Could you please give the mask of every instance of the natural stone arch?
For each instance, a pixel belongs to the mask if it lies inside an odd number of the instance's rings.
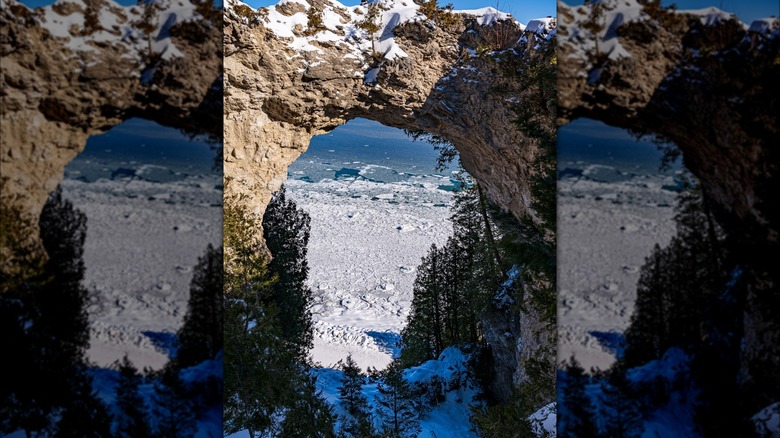
[[[366,84],[364,60],[350,57],[350,50],[339,44],[318,44],[321,53],[298,52],[288,46],[289,41],[276,35],[260,21],[248,22],[228,8],[225,29],[225,174],[234,179],[225,194],[248,193],[248,205],[258,216],[262,214],[273,192],[279,188],[286,177],[287,167],[307,149],[310,139],[358,117],[374,120],[388,126],[433,134],[451,142],[459,152],[465,169],[477,178],[492,201],[518,218],[535,217],[531,202],[529,179],[532,173],[531,164],[538,153],[537,141],[523,134],[513,121],[518,117],[512,106],[523,102],[524,92],[513,71],[503,70],[501,64],[490,56],[477,56],[474,52],[483,42],[486,29],[473,20],[450,27],[437,26],[425,21],[408,22],[394,28],[394,39],[408,56],[382,61],[375,82]],[[511,36],[516,42],[522,34],[521,27],[516,25]],[[336,7],[326,0],[324,8]]]
[[[226,186],[226,196],[238,195],[255,214],[261,217],[271,197],[287,177],[287,167],[306,150],[312,137],[328,132],[351,119],[363,117],[392,127],[435,134],[455,145],[465,169],[477,179],[492,202],[520,219],[537,220],[530,189],[534,161],[542,152],[538,140],[525,135],[516,124],[516,105],[528,104],[529,91],[512,62],[530,54],[536,43],[526,44],[521,26],[510,21],[506,38],[513,43],[514,51],[504,52],[505,60],[495,59],[488,49],[482,56],[477,53],[487,43],[492,27],[479,25],[474,17],[453,26],[439,26],[428,20],[409,21],[393,28],[393,38],[407,56],[380,60],[375,82],[366,83],[366,71],[377,67],[367,52],[355,59],[352,48],[338,43],[312,42],[320,52],[291,49],[290,40],[276,35],[268,22],[236,13],[228,2],[225,21],[225,175],[232,179]],[[508,400],[515,388],[530,377],[521,365],[531,358],[545,357],[554,375],[554,334],[534,309],[522,313],[493,312],[483,319],[484,339],[493,346],[494,392],[500,400]],[[274,8],[285,16],[307,10],[301,2],[287,2]],[[310,0],[309,5],[338,11],[339,7],[328,1]],[[516,339],[523,339],[522,349],[503,334],[511,331]],[[540,45],[553,44],[539,37]]]
[[[207,134],[217,140],[221,134],[221,11],[215,11],[206,19],[193,4],[186,7],[177,6],[176,16],[171,17],[171,4],[163,1],[154,46],[160,57],[152,62],[145,61],[146,42],[128,37],[129,25],[141,15],[138,7],[123,7],[109,0],[79,0],[31,10],[14,0],[8,0],[0,12],[0,28],[2,64],[2,90],[0,158],[3,202],[13,203],[36,222],[47,197],[63,178],[65,166],[83,150],[89,137],[104,132],[130,118],[140,117],[193,134]],[[95,11],[107,21],[117,23],[109,28],[89,28],[87,20],[79,21],[87,10]],[[42,255],[36,223],[26,236]],[[66,30],[54,21],[59,17],[75,18],[75,24]]]
[[[780,130],[777,84],[780,68],[776,61],[780,46],[780,20],[776,18],[757,23],[746,30],[741,24],[714,13],[709,17],[661,11],[650,16],[617,22],[610,31],[630,56],[607,56],[583,49],[593,36],[586,32],[590,6],[571,7],[559,2],[559,115],[561,124],[579,117],[587,117],[639,133],[656,135],[679,146],[686,167],[699,179],[707,202],[729,235],[728,245],[743,271],[739,293],[744,300],[744,343],[740,356],[739,384],[745,392],[744,407],[753,413],[775,401],[780,391],[780,375],[773,371],[780,368],[780,324],[776,311],[780,306],[780,275],[776,268],[776,260],[780,259],[780,224],[774,188],[780,186],[780,157],[777,146]],[[615,1],[600,6],[618,11],[621,6]]]

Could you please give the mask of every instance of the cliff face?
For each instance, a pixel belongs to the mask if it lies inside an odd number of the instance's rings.
[[[354,25],[367,12],[365,7],[346,8],[336,3],[315,3],[314,7],[323,10],[327,27],[308,37],[305,32],[307,3],[289,2],[271,9],[267,19],[239,15],[239,4],[228,4],[225,31],[225,173],[235,178],[234,192],[252,193],[251,208],[260,215],[271,196],[286,178],[286,168],[306,150],[312,137],[327,132],[351,119],[360,117],[375,120],[389,126],[435,134],[453,143],[460,153],[465,167],[484,185],[491,200],[520,217],[532,214],[528,184],[529,164],[537,152],[534,141],[523,136],[510,122],[516,117],[511,105],[521,101],[522,93],[514,79],[491,58],[478,56],[475,51],[486,41],[480,24],[503,16],[496,11],[486,10],[483,14],[449,26],[438,25],[416,14],[417,6],[410,2],[387,2],[383,17],[387,27],[375,33],[375,57],[369,37]],[[522,28],[516,26],[508,31],[507,40],[518,40]]]
[[[183,0],[156,2],[159,6],[149,13],[146,27],[143,23],[143,7],[123,7],[107,0],[75,0],[32,10],[13,0],[7,0],[0,11],[0,54],[2,61],[0,124],[2,128],[0,151],[3,202],[12,202],[36,221],[48,194],[62,181],[64,168],[84,147],[89,136],[101,133],[131,117],[141,117],[194,133],[221,135],[221,102],[219,96],[222,51],[221,36],[221,12]],[[37,241],[37,226],[30,230],[31,241]]]
[[[512,21],[491,25],[507,16],[490,8],[463,14],[458,20],[427,19],[412,1],[386,1],[379,13],[382,25],[371,35],[357,26],[370,12],[366,6],[346,7],[332,1],[291,1],[256,12],[237,2],[227,2],[225,33],[225,174],[235,179],[226,186],[226,196],[244,194],[249,208],[261,216],[272,195],[287,178],[287,167],[307,149],[310,139],[358,117],[379,121],[384,125],[436,135],[454,144],[466,170],[477,178],[491,201],[519,218],[537,217],[531,206],[530,181],[532,163],[539,152],[537,141],[521,133],[513,122],[518,116],[513,106],[524,104],[526,94],[515,70],[491,55],[491,49],[515,47],[519,52],[532,50],[537,43],[550,38],[548,20],[539,21],[539,33],[522,36],[524,27]],[[494,358],[497,374],[495,393],[507,399],[513,386],[527,379],[519,365],[523,357],[535,355],[537,347],[519,353],[516,340],[530,334],[540,324],[535,320],[521,326],[516,319],[490,314],[484,321],[487,338],[495,334]],[[315,29],[306,15],[311,8],[323,16],[323,25]],[[554,344],[554,340],[544,338],[547,348]],[[507,342],[506,333],[511,333],[512,342]]]
[[[739,380],[754,412],[776,400],[780,390],[780,375],[774,371],[780,368],[780,291],[780,274],[774,265],[780,256],[779,236],[780,218],[771,189],[778,186],[780,158],[777,147],[780,130],[778,106],[780,67],[780,19],[757,20],[748,27],[714,8],[686,13],[661,11],[630,2],[602,2],[595,6],[569,7],[559,2],[559,114],[562,123],[577,117],[589,117],[640,133],[657,135],[676,144],[682,153],[685,166],[699,178],[707,200],[728,234],[736,265],[743,269],[744,331]]]

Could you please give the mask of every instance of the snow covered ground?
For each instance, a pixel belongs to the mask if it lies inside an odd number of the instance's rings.
[[[625,156],[615,156],[608,152],[598,155],[569,155],[564,151],[559,154],[558,207],[558,329],[559,333],[558,354],[560,362],[574,355],[587,371],[592,367],[607,369],[621,350],[622,333],[628,326],[633,309],[640,268],[656,243],[664,246],[674,234],[674,205],[679,185],[674,170],[661,174],[654,167],[659,163],[644,151],[624,145]]]
[[[106,367],[127,353],[136,367],[159,369],[166,363],[178,329],[186,312],[192,270],[209,243],[220,246],[222,235],[222,178],[210,170],[208,146],[181,140],[181,136],[168,146],[159,140],[153,140],[153,127],[132,123],[128,126],[91,140],[84,153],[68,166],[62,183],[63,195],[87,216],[87,233],[84,250],[85,284],[89,292],[90,345],[87,358],[98,366]],[[122,129],[134,129],[142,126],[149,137],[143,140],[121,133]],[[196,158],[205,163],[191,163]]]
[[[450,176],[433,172],[432,146],[424,143],[413,143],[403,136],[395,139],[406,147],[426,152],[417,162],[390,145],[362,138],[334,136],[320,145],[316,144],[289,169],[288,196],[310,215],[312,229],[308,248],[309,284],[315,294],[313,360],[330,367],[351,354],[360,367],[384,368],[398,351],[397,344],[401,330],[406,324],[417,266],[432,244],[443,245],[451,234],[449,205],[452,197]],[[357,142],[358,152],[345,150],[344,142]],[[373,151],[365,153],[363,142],[372,142]],[[352,129],[353,133],[362,126],[359,121]]]

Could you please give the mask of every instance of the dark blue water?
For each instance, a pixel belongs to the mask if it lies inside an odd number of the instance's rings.
[[[457,163],[453,163],[446,169],[440,172],[435,169],[439,155],[433,144],[426,141],[415,141],[402,130],[384,126],[379,123],[365,119],[355,119],[344,125],[338,127],[328,134],[318,136],[313,138],[307,151],[288,168],[288,177],[309,182],[316,182],[326,179],[360,179],[377,182],[396,182],[422,175],[450,175],[452,170],[457,167]]]
[[[166,182],[180,180],[190,175],[221,174],[221,165],[214,169],[217,147],[199,139],[192,139],[175,129],[162,126],[153,122],[141,119],[131,119],[103,134],[90,137],[83,152],[76,157],[66,168],[65,177],[90,182],[103,178],[108,179],[139,178],[155,182]]]
[[[578,119],[558,129],[558,166],[559,178],[580,176],[586,167],[590,168],[589,176],[602,179],[607,182],[629,179],[637,175],[660,174],[673,174],[681,168],[680,163],[675,163],[667,170],[660,169],[663,153],[655,143],[647,140],[638,140],[626,131],[591,119]]]

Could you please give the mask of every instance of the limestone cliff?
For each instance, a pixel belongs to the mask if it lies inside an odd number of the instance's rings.
[[[287,2],[267,10],[244,12],[245,4],[228,3],[225,30],[225,173],[236,178],[235,190],[252,193],[252,209],[260,215],[272,194],[286,178],[286,169],[307,147],[312,136],[325,133],[353,118],[368,118],[390,126],[437,135],[453,143],[460,153],[465,167],[484,185],[491,200],[520,217],[532,214],[528,185],[529,165],[536,153],[535,141],[524,136],[510,123],[515,117],[512,106],[522,101],[523,92],[512,77],[501,69],[491,57],[477,55],[476,50],[489,44],[483,23],[490,23],[503,15],[488,8],[449,25],[440,25],[417,12],[418,6],[410,1],[388,2],[383,13],[385,27],[374,35],[377,52],[372,53],[371,38],[355,25],[368,13],[363,6],[347,8],[335,2],[312,2],[323,14],[326,27],[312,34],[307,31],[306,11],[312,6],[303,2]],[[512,44],[521,36],[522,26],[516,25],[503,37]]]
[[[47,196],[61,181],[65,167],[84,147],[89,136],[103,132],[129,118],[141,117],[194,133],[207,133],[217,138],[221,133],[221,11],[212,9],[211,3],[183,0],[160,1],[147,8],[137,6],[123,7],[109,0],[74,0],[32,10],[14,0],[5,0],[0,11],[0,51],[2,70],[0,100],[0,169],[3,202],[16,204],[36,222]],[[32,243],[37,242],[37,225],[28,233]],[[4,253],[2,263],[12,262]]]
[[[535,171],[531,166],[539,153],[538,141],[523,134],[513,122],[517,117],[516,106],[526,104],[527,92],[513,63],[552,39],[554,19],[541,19],[529,24],[529,29],[492,8],[470,11],[424,15],[412,0],[390,0],[377,3],[378,28],[370,32],[359,25],[369,20],[372,5],[347,7],[330,0],[294,0],[256,11],[237,1],[226,3],[225,46],[225,174],[235,179],[226,187],[226,196],[243,194],[251,210],[261,216],[271,196],[287,177],[287,167],[306,150],[312,137],[327,132],[353,118],[367,118],[392,127],[433,134],[455,145],[465,168],[483,185],[490,200],[519,219],[537,220],[531,199],[530,180]],[[532,315],[522,326],[516,318],[491,315],[485,319],[487,338],[496,332],[497,393],[504,400],[511,394],[512,387],[527,379],[519,365],[522,357],[536,355],[535,348],[520,353],[516,339],[529,335],[541,325]],[[505,333],[510,333],[513,340],[507,344]]]
[[[559,114],[562,123],[577,117],[589,117],[642,134],[653,134],[677,145],[682,153],[685,166],[699,178],[707,200],[729,235],[729,245],[735,256],[735,265],[743,269],[744,305],[740,384],[745,392],[746,407],[753,412],[778,400],[780,390],[780,337],[780,276],[775,263],[780,257],[780,218],[772,190],[780,185],[778,142],[780,138],[780,114],[778,110],[780,66],[780,19],[757,20],[747,27],[732,16],[714,8],[696,11],[674,12],[632,1],[607,1],[588,6],[569,7],[559,2]]]

